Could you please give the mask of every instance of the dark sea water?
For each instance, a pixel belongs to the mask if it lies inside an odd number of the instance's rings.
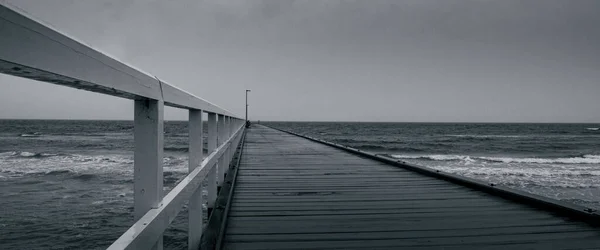
[[[58,121],[36,120],[0,120],[0,249],[104,249],[132,225],[133,187],[133,123],[129,121]],[[446,124],[416,123],[295,123],[268,123],[273,126],[320,138],[364,150],[387,155],[433,168],[491,182],[590,207],[600,208],[600,132],[597,124]],[[167,122],[165,126],[165,190],[172,188],[187,172],[187,122]],[[186,214],[184,210],[165,234],[165,249],[186,249]]]
[[[128,121],[0,120],[0,249],[104,249],[115,240],[133,224],[133,122]],[[165,129],[164,185],[166,192],[187,174],[187,122],[166,122]],[[165,235],[164,241],[166,249],[180,249],[187,248],[186,230],[187,232],[186,211],[183,211]]]

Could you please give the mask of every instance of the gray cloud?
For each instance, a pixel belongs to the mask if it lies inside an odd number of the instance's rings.
[[[37,17],[101,50],[242,116],[244,105],[244,89],[251,88],[251,114],[254,119],[274,120],[443,121],[599,122],[600,88],[600,28],[599,1],[571,1],[553,0],[505,1],[476,0],[336,1],[183,1],[176,2],[131,0],[126,1],[68,0],[48,2],[20,0],[10,2]],[[131,118],[132,103],[127,101],[1,75],[0,82],[8,87],[0,95],[0,105],[8,107],[0,110],[0,117],[89,118]],[[167,118],[185,118],[185,112],[169,111]]]

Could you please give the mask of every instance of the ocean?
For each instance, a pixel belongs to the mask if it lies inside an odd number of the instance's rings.
[[[128,121],[16,120],[0,120],[0,244],[0,249],[104,249],[132,225],[133,187],[133,123]],[[464,123],[352,123],[330,122],[269,122],[268,125],[324,139],[374,153],[383,154],[417,164],[593,208],[600,209],[600,133],[598,124],[486,124]],[[187,174],[187,122],[168,121],[165,126],[165,192]],[[186,248],[186,214],[185,209],[165,234],[165,249]]]
[[[62,120],[0,120],[0,221],[0,249],[105,249],[133,224],[133,121],[84,121]],[[186,122],[165,122],[164,184],[166,193],[187,174],[188,131]],[[185,209],[178,217],[164,236],[165,249],[180,249],[187,248],[187,215]]]

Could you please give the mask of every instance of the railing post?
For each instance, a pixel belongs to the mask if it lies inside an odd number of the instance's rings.
[[[226,145],[226,148],[224,156],[224,174],[227,175],[229,169],[230,159],[230,151],[231,151],[230,147],[231,143],[228,143],[228,145]],[[230,137],[230,133],[229,122],[230,120],[228,116],[225,116],[224,125],[224,136],[226,139],[224,140],[228,140]]]
[[[232,117],[228,117],[228,137],[231,137],[233,134],[234,130],[233,129],[234,127],[233,122],[234,124],[234,119]]]
[[[188,126],[189,132],[189,161],[188,169],[190,173],[201,164],[203,156],[203,131],[202,110],[189,109],[189,116]],[[203,226],[202,195],[202,185],[190,197],[188,208],[188,249],[198,250],[200,246]]]
[[[163,195],[163,161],[164,131],[163,127],[164,105],[163,101],[147,99],[134,100],[134,142],[135,146],[134,155],[134,220],[139,220],[145,213],[151,209],[160,207]],[[154,249],[162,249],[162,235],[155,244]]]
[[[227,138],[231,138],[230,143],[228,149],[228,167],[227,171],[229,171],[229,166],[232,160],[233,154],[235,152],[234,143],[234,139],[232,138],[233,134],[232,129],[233,128],[232,124],[233,120],[232,117],[227,117]]]
[[[237,122],[236,129],[239,129],[241,127],[242,123],[240,119],[237,119]],[[240,140],[241,136],[242,135],[238,134],[238,141]]]
[[[207,178],[207,185],[208,199],[207,203],[209,209],[213,209],[215,204],[217,191],[217,169],[218,165],[216,164],[212,166],[206,166],[210,168]],[[208,113],[208,120],[207,124],[208,128],[208,140],[207,145],[208,149],[208,154],[209,154],[216,150],[217,146],[217,113]]]
[[[218,117],[218,146],[221,146],[225,141],[225,122],[224,115],[219,114]],[[224,162],[225,154],[224,154],[220,156],[218,162],[217,181],[217,185],[218,187],[222,186],[222,182],[224,181],[225,173],[224,174],[225,169]]]

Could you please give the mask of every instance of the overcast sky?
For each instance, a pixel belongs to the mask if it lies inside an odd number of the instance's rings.
[[[244,111],[244,89],[250,89],[250,113],[252,119],[271,120],[341,121],[538,122],[600,122],[600,0],[497,0],[293,1],[151,0],[8,0],[13,4],[46,23],[102,51],[242,116]],[[132,101],[4,75],[0,75],[0,118],[132,119]],[[168,108],[167,119],[186,119],[187,113]]]

